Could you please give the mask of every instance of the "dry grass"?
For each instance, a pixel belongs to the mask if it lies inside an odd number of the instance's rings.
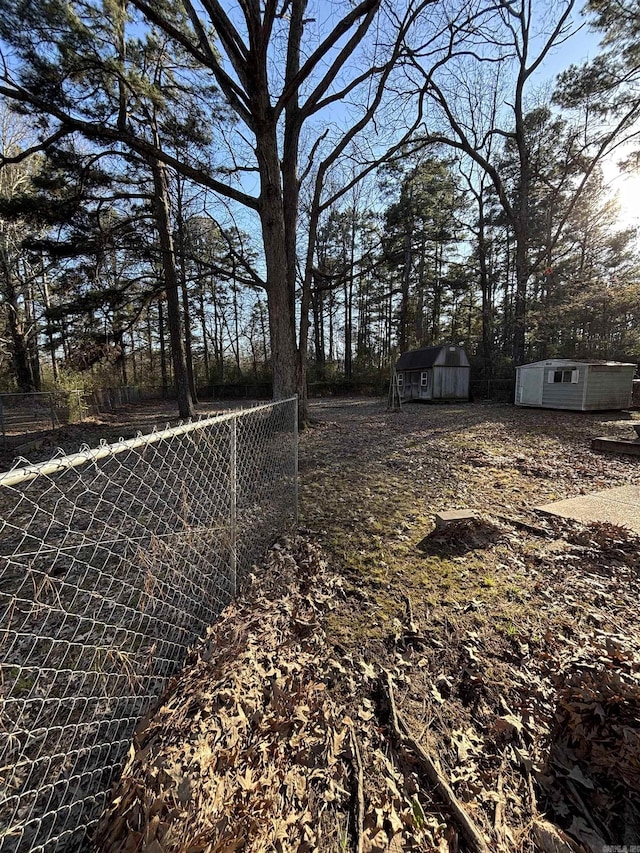
[[[623,530],[605,526],[591,530],[559,523],[552,527],[534,511],[537,504],[640,480],[640,459],[593,454],[588,447],[593,435],[630,435],[629,419],[621,414],[578,414],[486,405],[405,407],[403,413],[390,413],[370,401],[343,405],[319,405],[315,428],[302,437],[302,520],[323,545],[335,570],[347,579],[347,601],[329,616],[330,635],[340,647],[379,664],[403,661],[410,679],[399,700],[415,732],[439,755],[458,795],[469,804],[490,837],[508,849],[532,849],[531,822],[543,807],[585,844],[595,832],[611,843],[637,843],[627,809],[640,790],[613,788],[599,777],[576,796],[570,785],[559,798],[558,779],[572,772],[556,762],[558,697],[586,660],[600,661],[607,678],[618,666],[607,649],[615,635],[631,661],[638,661],[637,599],[640,593],[638,541]],[[433,527],[434,513],[448,508],[472,508],[481,520],[440,532]],[[496,792],[506,785],[509,793],[499,818],[507,834],[496,827]],[[406,635],[407,599],[411,602],[420,642]],[[546,537],[509,520],[547,528]],[[591,803],[588,793],[600,785],[600,801]],[[625,735],[640,745],[638,725]],[[567,730],[559,740],[567,753]],[[579,773],[590,774],[586,762]]]

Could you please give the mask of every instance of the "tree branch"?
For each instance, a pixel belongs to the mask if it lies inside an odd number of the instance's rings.
[[[97,126],[90,122],[73,117],[59,108],[44,102],[26,90],[14,84],[10,86],[0,85],[0,94],[12,99],[31,106],[43,113],[51,115],[61,123],[60,129],[65,135],[75,131],[94,141],[106,141],[123,143],[145,158],[154,158],[173,168],[179,173],[199,184],[254,210],[258,210],[258,200],[247,194],[211,177],[203,168],[192,166],[160,149],[148,141],[129,133],[105,125]]]
[[[340,21],[329,35],[316,49],[303,65],[295,76],[285,86],[274,108],[275,115],[279,116],[285,107],[289,99],[294,96],[302,84],[309,76],[320,60],[324,58],[341,37],[362,17],[368,15],[371,11],[376,12],[380,6],[381,0],[363,0],[346,16]]]
[[[144,0],[130,0],[133,4],[149,21],[157,26],[169,37],[185,48],[189,54],[201,64],[212,72],[219,87],[238,116],[249,128],[253,130],[253,120],[248,107],[249,98],[245,90],[226,73],[209,45],[209,50],[203,52],[182,32]],[[187,13],[191,21],[190,11],[191,7],[190,0],[184,0]],[[200,31],[206,36],[200,22],[198,21],[199,28],[196,32],[200,42]],[[238,75],[244,86],[246,80],[246,73]],[[194,15],[197,21],[197,13],[193,10]]]
[[[45,150],[49,147],[54,144],[60,139],[69,134],[69,132],[60,127],[58,130],[44,140],[39,143],[21,151],[15,155],[9,156],[2,154],[0,157],[0,169],[7,165],[20,163],[34,154]]]

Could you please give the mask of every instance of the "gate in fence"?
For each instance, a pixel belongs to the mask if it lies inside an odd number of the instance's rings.
[[[4,789],[0,803],[0,852],[85,850],[110,787],[120,769],[137,722],[152,708],[186,651],[236,593],[237,586],[274,538],[295,524],[297,497],[297,407],[295,398],[184,425],[0,474],[0,708],[0,766]]]

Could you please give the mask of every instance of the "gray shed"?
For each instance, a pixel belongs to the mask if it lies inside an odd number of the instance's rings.
[[[402,401],[417,400],[467,400],[469,395],[469,383],[470,365],[464,349],[460,346],[445,344],[409,351],[401,355],[396,364],[396,370],[400,394]]]
[[[549,359],[519,366],[516,370],[515,404],[521,406],[588,411],[623,409],[630,405],[635,364],[592,360]]]

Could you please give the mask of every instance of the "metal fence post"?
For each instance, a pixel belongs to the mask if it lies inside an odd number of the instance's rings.
[[[50,410],[52,426],[52,430],[56,428],[56,422],[55,403],[53,391],[49,394]]]
[[[230,559],[231,589],[234,598],[237,592],[237,417],[232,417],[231,422],[230,447]]]

